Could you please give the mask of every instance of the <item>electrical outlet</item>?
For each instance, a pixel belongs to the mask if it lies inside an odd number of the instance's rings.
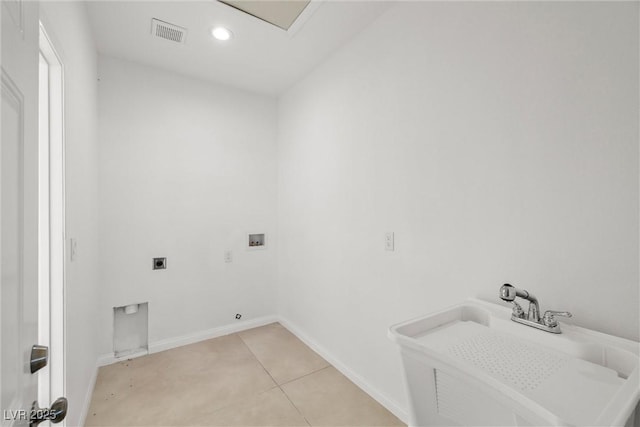
[[[157,270],[166,269],[167,267],[167,261],[166,257],[161,257],[157,258],[153,258],[153,270]]]
[[[232,255],[232,251],[229,250],[224,252],[224,259],[225,263],[231,263],[233,260]]]
[[[385,250],[388,251],[394,251],[394,232],[389,232],[385,233]]]

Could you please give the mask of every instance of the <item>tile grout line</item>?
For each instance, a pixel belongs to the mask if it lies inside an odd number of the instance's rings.
[[[211,414],[215,414],[215,413],[224,409],[227,409],[239,403],[241,401],[239,400],[228,403],[214,410]],[[275,386],[269,388],[264,390],[251,395],[253,396],[259,396],[268,392],[278,387],[278,385],[268,372],[266,372],[272,379],[275,385]],[[250,349],[238,334],[239,333],[233,333],[225,336],[237,335],[243,345],[245,345],[251,354],[261,366],[264,370],[264,368],[253,352]]]
[[[318,369],[308,373],[301,376],[287,381],[282,383],[283,384],[279,384],[280,386],[289,384],[296,381],[301,379],[319,372],[326,369],[333,367],[330,363],[326,366]]]
[[[256,355],[240,335],[241,334],[237,334],[241,341],[245,346],[247,349],[255,359],[260,365],[265,372],[271,378],[275,385],[279,387],[278,383],[268,371]]]
[[[238,336],[242,342],[267,374],[269,375],[272,380],[276,385],[276,387],[280,389],[283,394],[296,410],[299,414],[304,420],[306,422],[307,426],[311,427],[311,424],[301,411],[295,404],[288,395],[282,388],[280,384],[275,380],[262,363],[257,356],[251,349],[248,344],[247,344],[238,332]]]
[[[281,390],[283,394],[296,410],[304,420],[307,424],[310,427],[311,427],[311,424],[301,411],[295,404],[288,395],[284,389],[279,385],[278,384],[278,388]]]

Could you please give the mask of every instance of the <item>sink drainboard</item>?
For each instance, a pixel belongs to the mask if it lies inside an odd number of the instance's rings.
[[[523,343],[517,347],[513,345],[513,341],[503,336],[487,332],[467,339],[449,347],[448,351],[450,355],[466,362],[523,391],[534,390],[546,379],[559,370],[568,363],[569,359],[553,353],[542,351],[538,348]]]

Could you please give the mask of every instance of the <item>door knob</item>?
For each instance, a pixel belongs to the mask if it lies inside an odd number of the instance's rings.
[[[30,427],[35,427],[40,423],[47,420],[51,421],[53,423],[60,423],[66,416],[67,412],[68,402],[65,397],[59,397],[51,406],[51,408],[39,408],[37,401],[34,401],[30,415]]]

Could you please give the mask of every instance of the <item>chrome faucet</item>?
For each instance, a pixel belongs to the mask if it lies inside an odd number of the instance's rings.
[[[549,310],[545,312],[541,319],[539,305],[537,298],[525,290],[518,289],[509,284],[504,284],[500,289],[499,297],[503,300],[514,304],[512,312],[511,320],[552,333],[562,333],[555,316],[573,317],[570,312],[561,312]],[[529,301],[529,307],[526,316],[522,307],[515,301],[516,297],[520,297]]]
[[[515,303],[515,298],[519,297],[530,301],[529,308],[527,316],[527,320],[532,320],[538,322],[540,321],[539,306],[537,298],[525,290],[521,290],[516,288],[509,284],[504,284],[500,289],[500,298],[506,301]]]

